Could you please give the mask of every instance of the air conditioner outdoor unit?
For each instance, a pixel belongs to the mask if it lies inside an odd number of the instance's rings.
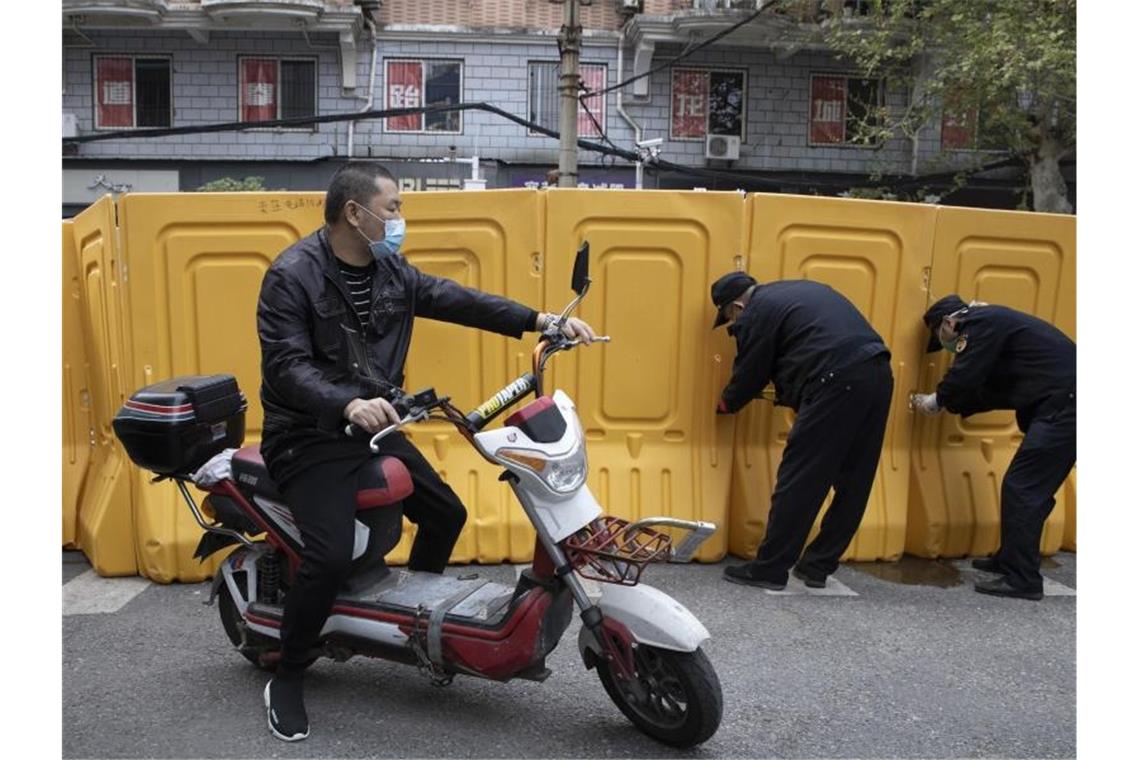
[[[77,118],[75,113],[69,112],[63,112],[62,135],[64,138],[77,136]]]
[[[705,157],[709,159],[728,160],[738,160],[740,151],[740,137],[727,135],[707,135]]]
[[[636,13],[643,11],[643,0],[617,0],[616,4],[619,11],[632,12]]]

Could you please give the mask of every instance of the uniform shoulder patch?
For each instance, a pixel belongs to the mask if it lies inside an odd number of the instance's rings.
[[[967,345],[967,335],[961,335],[958,339],[955,346],[955,353],[962,353],[966,349]]]

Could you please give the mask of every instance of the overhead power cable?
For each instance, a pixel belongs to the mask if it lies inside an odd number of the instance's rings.
[[[580,100],[587,97],[603,95],[622,88],[630,84],[671,66],[677,62],[716,42],[759,17],[768,6],[766,5],[738,22],[696,45],[686,48],[679,54],[650,69],[643,73],[635,75],[615,84],[599,90],[587,90],[579,96]]]
[[[292,128],[303,127],[319,124],[367,120],[433,113],[442,113],[454,111],[482,111],[495,114],[531,130],[555,139],[559,138],[559,132],[523,118],[485,102],[445,104],[393,109],[377,109],[360,112],[350,112],[307,117],[246,122],[227,122],[177,127],[123,130],[90,134],[63,138],[63,144],[80,144],[100,141],[124,139],[143,139],[160,137],[248,130],[253,129]],[[639,160],[636,152],[585,140],[579,139],[576,144],[584,149],[633,161]]]
[[[65,145],[120,139],[142,139],[169,136],[271,128],[293,128],[325,123],[332,123],[455,111],[482,111],[500,116],[529,130],[556,139],[560,138],[558,132],[484,102],[475,102],[392,109],[385,109],[253,122],[229,122],[179,127],[125,130],[62,138]],[[836,187],[849,187],[856,184],[877,184],[898,189],[914,188],[951,181],[960,174],[969,176],[989,170],[1019,164],[1018,159],[1006,157],[962,172],[944,172],[916,177],[899,175],[872,181],[870,177],[844,176],[829,180],[785,179],[742,172],[738,173],[678,164],[657,157],[644,161],[646,168],[655,172],[668,171],[683,175],[712,179],[753,187],[783,189],[791,185],[830,185]],[[618,148],[608,138],[592,111],[587,106],[586,111],[609,145],[581,139],[576,142],[583,149],[633,162],[644,160],[637,152]]]

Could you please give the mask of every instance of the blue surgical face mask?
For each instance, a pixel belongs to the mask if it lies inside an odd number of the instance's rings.
[[[357,231],[368,241],[370,251],[374,258],[378,260],[386,256],[397,254],[405,238],[406,226],[404,218],[396,218],[383,220],[378,216],[362,206],[357,207],[378,220],[384,221],[385,235],[383,239],[378,241],[371,240],[357,227]]]
[[[969,307],[958,310],[943,318],[942,324],[940,325],[938,333],[938,339],[944,350],[955,355],[959,352],[958,346],[961,338],[958,334],[957,325],[949,321],[962,316],[961,315],[966,314]],[[944,325],[948,328],[953,338],[947,340],[942,337],[943,332],[942,328]]]

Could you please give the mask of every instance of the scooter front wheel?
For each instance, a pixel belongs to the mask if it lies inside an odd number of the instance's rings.
[[[628,719],[643,732],[657,740],[675,747],[690,747],[705,741],[715,733],[719,726],[723,710],[723,699],[719,680],[711,663],[701,649],[690,652],[679,652],[646,645],[637,645],[633,652],[635,671],[633,679],[625,680],[616,675],[604,661],[597,664],[598,675],[608,695]]]

